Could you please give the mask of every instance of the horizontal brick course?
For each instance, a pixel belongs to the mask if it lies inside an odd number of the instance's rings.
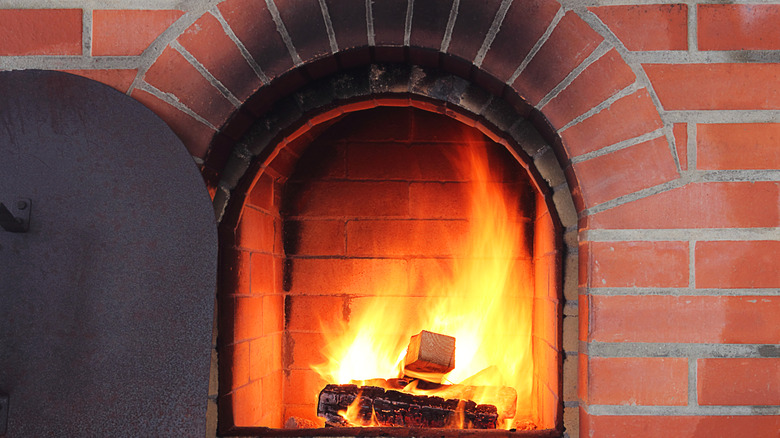
[[[437,256],[446,256],[463,254],[463,245],[468,232],[468,223],[464,221],[452,220],[368,220],[364,221],[350,221],[347,225],[347,254],[353,256],[368,256],[399,257],[414,255]]]
[[[697,9],[697,34],[699,50],[780,50],[780,5],[774,4],[756,5],[740,4],[698,4]]]
[[[669,4],[667,5],[629,5],[592,7],[588,9],[597,15],[621,41],[629,51],[687,50],[687,24],[688,6],[683,4]]]
[[[0,11],[0,56],[49,55],[82,55],[82,9],[6,9]]]
[[[687,343],[775,343],[780,337],[780,297],[762,296],[591,296],[591,340],[602,342],[664,342]]]
[[[774,437],[780,428],[780,416],[774,415],[747,415],[743,416],[721,415],[682,416],[666,415],[641,415],[599,416],[587,415],[585,422],[586,428],[581,427],[581,431],[586,431],[592,436],[607,438],[641,437],[645,438],[694,437],[700,436],[705,437]]]
[[[697,381],[698,401],[700,405],[780,405],[780,358],[706,358],[698,360]]]
[[[254,250],[258,250],[270,253],[273,251],[275,238],[275,218],[269,214],[250,208],[246,208],[242,213],[241,220],[236,230],[236,242],[238,246]]]
[[[301,221],[285,221],[284,226],[285,254],[292,256],[296,255],[317,256],[333,256],[346,254],[345,222],[340,220],[303,220]]]
[[[669,110],[761,110],[780,109],[780,90],[776,87],[767,87],[766,84],[775,83],[780,72],[780,63],[722,63],[718,64],[642,64],[664,109]]]
[[[728,169],[780,169],[780,123],[755,123],[751,124],[697,124],[697,169],[717,170]]]
[[[291,282],[289,292],[295,294],[364,294],[382,289],[390,283],[401,294],[406,294],[405,288],[407,283],[407,262],[403,260],[389,259],[294,259],[292,263]]]
[[[645,406],[649,405],[682,406],[687,405],[688,395],[688,358],[611,358],[591,357],[589,367],[589,404],[624,405],[636,405]]]
[[[780,198],[780,182],[709,182],[691,184],[624,204],[589,217],[589,228],[624,228],[628,229],[651,228],[723,228],[780,227],[780,211],[776,208],[772,208]],[[689,214],[692,207],[697,214]]]
[[[716,241],[712,242],[697,242],[695,251],[696,287],[703,288],[780,288],[780,270],[777,265],[780,260],[780,241]],[[775,203],[774,208],[780,208]]]
[[[323,328],[335,328],[340,323],[345,323],[345,302],[343,296],[329,296],[313,295],[309,296],[299,295],[291,295],[286,298],[286,311],[285,315],[286,321],[285,328],[289,331],[304,331],[315,332],[323,330]]]
[[[370,217],[407,216],[409,211],[408,202],[408,183],[402,182],[395,182],[327,181],[321,182],[313,181],[304,186],[288,184],[288,190],[293,190],[287,199],[289,203],[287,210],[290,214],[297,215],[305,214],[310,217]]]
[[[92,14],[92,56],[132,56],[141,55],[153,41],[181,16],[185,12],[177,10],[94,10]]]
[[[634,242],[591,242],[591,249],[592,265],[590,269],[590,281],[592,287],[682,287],[688,285],[688,242],[646,242],[636,241]]]

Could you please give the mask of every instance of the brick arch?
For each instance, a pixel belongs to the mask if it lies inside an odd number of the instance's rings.
[[[342,69],[377,62],[398,62],[442,69],[477,84],[487,91],[527,109],[528,117],[552,145],[566,173],[578,211],[603,209],[622,203],[622,198],[679,178],[679,165],[671,144],[672,134],[664,125],[642,72],[637,73],[621,56],[622,45],[604,36],[608,31],[595,29],[576,12],[563,9],[557,0],[515,1],[448,1],[404,2],[327,1],[269,2],[254,0],[225,0],[199,17],[163,49],[137,81],[132,95],[157,111],[183,139],[196,159],[205,159],[204,175],[214,191],[233,147],[256,118],[264,116],[273,103],[314,80]]]

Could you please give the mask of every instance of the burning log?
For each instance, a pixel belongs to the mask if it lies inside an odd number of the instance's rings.
[[[342,385],[328,385],[320,392],[318,406],[318,415],[326,420],[326,425],[335,426],[350,426],[355,425],[370,426],[431,427],[435,428],[456,427],[480,429],[496,429],[498,417],[497,409],[494,405],[483,404],[479,405],[471,400],[446,399],[434,396],[414,395],[372,386]],[[345,413],[351,421],[346,420],[340,413]]]
[[[443,375],[455,368],[455,338],[448,336],[423,330],[418,334],[411,337],[404,360],[403,375],[435,382],[441,382]]]

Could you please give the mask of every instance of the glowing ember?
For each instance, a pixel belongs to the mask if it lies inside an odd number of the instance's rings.
[[[474,401],[478,404],[492,404],[499,409],[499,427],[511,428],[515,422],[536,421],[531,402],[533,374],[531,351],[531,322],[533,298],[530,263],[522,252],[527,245],[518,226],[520,208],[516,195],[509,195],[503,185],[492,180],[486,152],[481,139],[467,138],[465,152],[453,158],[469,182],[470,213],[468,219],[468,234],[452,244],[453,269],[431,270],[425,278],[427,294],[419,306],[399,311],[396,303],[402,299],[395,291],[405,289],[393,285],[406,279],[387,278],[385,290],[369,291],[374,297],[368,305],[353,308],[348,327],[325,327],[326,339],[325,354],[329,362],[313,367],[326,381],[339,384],[352,383],[387,387],[379,378],[391,379],[399,376],[410,337],[425,330],[456,338],[455,369],[445,375],[442,387],[424,389],[415,383],[402,388],[405,392]],[[358,420],[359,396],[344,415],[352,425],[375,425],[375,420]],[[410,239],[425,239],[425,236],[410,236]]]

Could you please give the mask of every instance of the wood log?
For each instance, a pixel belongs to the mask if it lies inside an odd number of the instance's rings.
[[[320,392],[318,406],[318,416],[326,419],[326,425],[339,427],[350,426],[387,426],[440,428],[459,427],[474,429],[496,429],[498,414],[495,406],[486,404],[479,405],[471,400],[446,399],[434,396],[413,395],[393,390],[387,390],[378,387],[349,385],[328,385]],[[339,413],[347,410],[355,402],[353,409],[355,418],[350,421],[345,420]]]
[[[403,375],[435,382],[441,382],[443,375],[455,368],[455,337],[448,336],[423,330],[418,334],[411,337],[404,362]]]

